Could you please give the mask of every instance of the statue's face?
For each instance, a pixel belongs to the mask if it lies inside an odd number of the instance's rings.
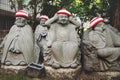
[[[40,25],[44,25],[46,21],[45,19],[41,19],[40,21]]]
[[[95,27],[94,30],[96,31],[103,32],[103,31],[102,27]]]
[[[16,19],[15,23],[18,27],[22,27],[25,26],[26,22],[26,19],[22,17],[16,17]]]
[[[67,15],[63,14],[59,14],[58,17],[58,21],[60,24],[64,24],[63,25],[68,23],[68,21],[69,17]]]
[[[98,31],[103,32],[105,29],[104,23],[103,22],[99,22],[101,23],[98,23],[94,29],[96,31]]]
[[[43,27],[45,28],[41,29],[41,33],[39,33],[43,36],[46,36],[48,31],[47,28],[48,27]]]

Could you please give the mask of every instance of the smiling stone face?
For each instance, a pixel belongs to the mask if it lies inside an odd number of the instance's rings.
[[[58,23],[62,24],[63,25],[68,23],[68,19],[69,19],[67,15],[63,14],[59,14],[58,17]]]
[[[16,19],[15,23],[18,27],[22,27],[25,26],[26,22],[26,19],[23,17],[16,17]]]
[[[45,19],[41,19],[40,21],[40,25],[44,25],[47,20]]]

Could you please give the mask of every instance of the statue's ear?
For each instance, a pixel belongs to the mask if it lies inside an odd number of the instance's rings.
[[[76,27],[80,27],[81,26],[81,22],[77,21],[74,17],[70,16],[69,18],[69,22],[75,25]]]

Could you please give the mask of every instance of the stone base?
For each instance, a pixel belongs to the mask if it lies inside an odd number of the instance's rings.
[[[109,71],[107,72],[98,72],[99,75],[104,76],[106,75],[106,77],[108,80],[119,80],[120,78],[120,72],[114,71],[113,72]],[[117,79],[115,79],[115,78],[116,78]]]
[[[58,80],[74,80],[76,78],[80,71],[81,66],[76,67],[78,68],[73,69],[69,68],[65,68],[55,69],[49,66],[45,66],[46,72],[46,77],[50,77],[55,79]]]
[[[84,72],[86,71],[81,72],[81,67],[80,66],[75,69],[67,68],[55,69],[49,66],[45,66],[46,71],[46,75],[48,75],[45,77],[49,79],[48,80],[51,80],[120,80],[120,72],[118,71],[110,71],[98,72],[94,71],[90,72]],[[45,79],[46,80],[47,80],[48,79]]]
[[[11,66],[1,65],[1,68],[5,70],[6,73],[13,73],[14,74],[15,73],[16,74],[20,71],[24,71],[25,70],[27,66]]]
[[[68,68],[56,69],[52,68],[48,66],[45,66],[46,72],[46,77],[45,77],[38,79],[40,78],[34,78],[37,80],[120,80],[120,72],[118,71],[113,71],[97,72],[94,71],[90,72],[84,72],[86,71],[81,72],[80,69],[81,67],[80,66],[75,69]],[[1,69],[0,67],[0,74],[1,72],[0,76],[2,73],[2,76],[9,74],[10,77],[10,74],[13,78],[13,74],[15,77],[21,77],[19,78],[24,77],[29,77],[25,75],[27,74],[25,73],[24,73],[24,69],[27,67],[23,66],[3,66],[3,64]],[[2,79],[0,78],[0,80],[4,80]],[[15,80],[17,79],[12,78]],[[31,79],[30,76],[29,79]],[[20,71],[19,73],[17,72]],[[25,80],[27,79],[22,79]],[[23,72],[21,72],[22,70]]]
[[[82,72],[84,73],[79,74],[79,77],[78,75],[76,80],[120,80],[120,72],[115,71],[111,72],[112,71],[107,71],[105,72],[86,72],[88,73]]]

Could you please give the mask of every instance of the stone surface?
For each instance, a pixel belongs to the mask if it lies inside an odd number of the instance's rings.
[[[16,74],[20,71],[23,70],[24,71],[25,70],[27,66],[9,66],[1,65],[1,68],[5,70],[5,74],[6,73],[10,74],[8,73]]]
[[[107,71],[105,72],[88,72],[80,74],[79,75],[77,78],[77,79],[74,80],[119,80],[120,78],[120,72],[114,71]]]
[[[4,38],[0,45],[0,48],[3,48],[3,53],[1,61],[2,64],[8,65],[12,65],[17,66],[15,65],[20,65],[22,66],[30,63],[33,62],[33,45],[34,45],[33,41],[34,43],[33,38],[33,33],[32,29],[28,23],[27,25],[27,20],[24,16],[24,15],[20,16],[16,16],[15,24],[10,28],[9,32]],[[27,12],[23,13],[27,15]],[[16,14],[17,14],[20,12],[18,11]]]
[[[75,24],[71,23],[70,18],[71,17],[66,14],[56,14],[56,15],[47,21],[46,22],[46,23],[50,23],[50,27],[48,31],[47,42],[46,55],[45,63],[52,66],[52,67],[57,68],[75,68],[80,65],[79,60],[80,58],[79,53],[80,55],[79,46],[79,41],[77,32],[75,28],[78,27]],[[64,10],[67,12],[69,11]]]
[[[51,77],[57,79],[57,80],[66,79],[73,80],[80,74],[78,74],[80,71],[81,66],[78,66],[78,67],[74,69],[70,68],[65,68],[55,69],[49,66],[45,66],[46,72],[47,77]]]
[[[44,15],[41,15],[39,21],[40,19],[40,22],[37,26],[34,33],[34,41],[35,39],[34,48],[35,62],[38,63],[42,63],[43,61],[43,57],[44,53],[43,55],[45,49],[46,49],[47,46],[46,45],[47,40],[46,37],[48,33],[48,28],[45,24],[45,22],[49,19],[48,16]],[[38,56],[39,55],[41,56]]]
[[[109,28],[110,27],[105,24],[106,23],[101,22],[99,23],[94,27],[90,30],[89,28],[88,34],[84,35],[85,38],[83,42],[84,42],[84,60],[82,61],[86,62],[84,64],[85,68],[89,71],[108,71],[112,70],[117,71],[119,70],[120,71],[119,67],[120,67],[119,59],[120,55],[120,38],[118,34],[117,34]]]
[[[35,78],[37,80],[42,80],[40,79],[45,80],[119,80],[120,78],[120,72],[116,71],[112,71],[96,72],[95,71],[89,72],[80,72],[80,67],[81,69],[80,65],[78,68],[74,69],[69,69],[71,68],[67,69],[66,68],[62,69],[54,69],[48,66],[44,67],[46,68],[47,76],[43,78]],[[5,75],[9,74],[9,77],[11,74],[11,76],[13,75],[17,77],[19,77],[19,78],[18,80],[20,79],[19,75],[21,75],[22,78],[27,76],[25,75],[27,74],[23,75],[24,71],[25,67],[17,66],[3,66],[2,64],[2,68],[0,70],[0,76],[3,75],[1,76]],[[21,70],[22,68],[23,72],[23,73],[15,73],[15,70]],[[34,78],[30,78],[28,78],[31,80]],[[25,78],[24,80],[26,80]],[[0,78],[1,80],[1,77]]]

